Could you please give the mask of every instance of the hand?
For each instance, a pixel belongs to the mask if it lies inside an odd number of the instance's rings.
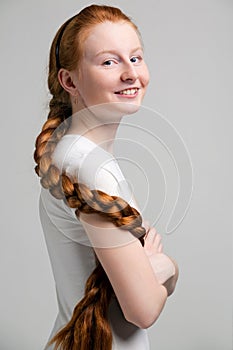
[[[151,227],[148,221],[144,221],[143,225],[146,230],[146,234],[144,238],[144,248],[145,252],[148,257],[156,277],[159,283],[163,284],[175,275],[176,269],[174,264],[172,260],[168,256],[163,253],[163,247],[160,234],[157,233],[155,227]]]
[[[163,247],[160,234],[158,234],[155,228],[156,227],[151,227],[148,221],[144,221],[143,224],[143,225],[146,230],[146,234],[144,238],[144,249],[148,257],[154,254],[162,253],[163,251]]]
[[[175,289],[175,288],[177,281],[179,273],[178,265],[177,264],[175,260],[174,262],[174,260],[170,258],[173,263],[175,267],[175,272],[174,276],[170,277],[165,283],[163,283],[164,286],[167,290],[168,296],[172,294]]]

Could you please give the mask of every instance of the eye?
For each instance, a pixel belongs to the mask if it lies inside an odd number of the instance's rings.
[[[111,66],[116,62],[113,60],[107,60],[103,62],[103,65],[106,66]]]
[[[133,63],[140,63],[142,59],[142,57],[138,56],[134,56],[129,60]]]

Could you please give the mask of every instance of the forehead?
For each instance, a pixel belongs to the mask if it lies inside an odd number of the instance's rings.
[[[114,50],[130,50],[136,47],[142,46],[138,34],[135,29],[131,24],[124,21],[114,22],[106,21],[106,22],[95,25],[90,31],[84,43],[84,55],[92,55],[98,53],[99,51]]]

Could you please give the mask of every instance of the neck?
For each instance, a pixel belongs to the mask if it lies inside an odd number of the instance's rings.
[[[108,152],[112,154],[114,152],[113,148],[116,135],[122,116],[120,116],[113,118],[113,116],[108,116],[94,112],[89,109],[86,109],[72,115],[71,124],[66,134],[79,134],[89,139]]]

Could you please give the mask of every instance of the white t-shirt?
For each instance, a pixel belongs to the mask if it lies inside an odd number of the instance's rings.
[[[95,268],[95,260],[92,246],[105,247],[114,247],[127,244],[137,239],[129,231],[121,230],[120,234],[116,235],[114,229],[110,232],[101,231],[97,236],[94,229],[92,234],[87,236],[82,224],[75,215],[75,210],[68,207],[64,202],[53,197],[48,190],[42,188],[40,198],[40,217],[55,280],[58,305],[58,315],[53,329],[50,338],[70,320],[74,307],[83,298],[85,284],[87,279]],[[97,189],[112,195],[121,197],[140,212],[127,185],[125,178],[114,156],[85,137],[80,135],[65,135],[59,142],[53,154],[53,162],[62,170],[66,170],[68,175],[77,177],[79,183],[84,183],[91,189]],[[109,319],[113,335],[113,350],[149,350],[149,344],[147,332],[126,321],[117,300],[113,298],[109,307]]]

